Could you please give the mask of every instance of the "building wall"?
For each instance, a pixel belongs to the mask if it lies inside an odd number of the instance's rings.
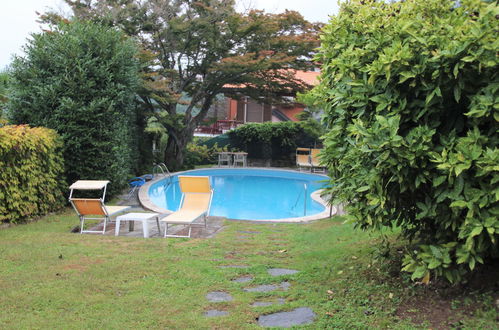
[[[304,105],[296,104],[293,106],[273,106],[266,104],[262,105],[257,103],[257,101],[249,99],[248,102],[244,97],[238,100],[227,98],[227,108],[226,110],[227,114],[226,118],[229,120],[235,120],[243,122],[261,122],[272,121],[278,121],[278,119],[272,116],[272,108],[276,108],[280,111],[292,121],[298,121],[296,115],[304,110]],[[255,111],[261,111],[263,115],[259,116],[255,115]],[[249,115],[248,111],[253,112]]]

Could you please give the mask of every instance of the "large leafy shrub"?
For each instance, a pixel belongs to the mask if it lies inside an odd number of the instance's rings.
[[[494,1],[464,0],[459,2],[439,0],[418,0],[390,3],[382,1],[353,1],[342,4],[341,11],[324,29],[320,59],[323,64],[321,83],[313,92],[324,105],[329,130],[325,137],[326,151],[323,158],[333,174],[331,192],[337,201],[348,202],[348,213],[360,228],[401,227],[403,235],[415,244],[406,250],[403,270],[412,273],[412,278],[427,282],[435,276],[444,276],[451,282],[460,281],[465,273],[498,256],[499,246],[499,174],[498,127],[499,115],[498,16],[499,10]]]
[[[273,159],[285,159],[294,154],[297,147],[313,147],[319,136],[319,131],[311,131],[309,122],[295,122],[289,121],[287,122],[278,122],[250,123],[240,126],[236,129],[228,133],[230,144],[231,146],[248,152],[248,156],[252,158]]]
[[[12,64],[8,110],[13,123],[27,123],[34,126],[43,126],[55,129],[62,137],[64,142],[63,153],[66,167],[65,172],[69,182],[79,179],[106,179],[111,181],[110,193],[116,192],[119,187],[125,183],[132,164],[131,146],[135,122],[133,104],[138,77],[135,56],[136,48],[133,42],[118,31],[90,23],[72,22],[56,27],[53,31],[33,35],[25,48],[26,57],[17,57]]]
[[[63,176],[63,161],[61,153],[62,142],[54,130],[43,128],[31,128],[23,126],[8,126],[0,127],[0,222],[18,222],[53,211],[64,205],[64,198],[62,190],[66,186]]]
[[[218,161],[218,153],[224,151],[228,151],[228,147],[218,147],[218,143],[216,143],[210,147],[195,139],[192,143],[188,144],[187,147],[186,157],[184,162],[183,169],[191,169],[198,165],[203,165],[216,164]]]

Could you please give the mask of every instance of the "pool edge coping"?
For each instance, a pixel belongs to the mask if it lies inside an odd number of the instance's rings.
[[[303,217],[286,218],[278,219],[263,219],[253,220],[235,219],[225,218],[229,220],[240,221],[250,221],[260,223],[296,223],[314,221],[329,218],[337,213],[337,207],[328,205],[327,201],[321,197],[321,193],[324,189],[320,189],[315,191],[311,194],[311,198],[325,207],[324,211],[317,214]],[[172,211],[159,207],[152,203],[148,193],[150,186],[162,179],[167,177],[159,174],[157,178],[147,182],[140,187],[138,194],[139,203],[146,209],[160,214],[164,216],[171,215]],[[324,176],[325,178],[329,178],[327,175],[318,173],[305,172],[294,170],[277,168],[245,167],[230,168],[228,167],[214,167],[210,168],[205,168],[182,171],[171,173],[172,176],[187,172],[200,171],[209,169],[212,170],[236,169],[275,170],[306,174],[311,174]]]

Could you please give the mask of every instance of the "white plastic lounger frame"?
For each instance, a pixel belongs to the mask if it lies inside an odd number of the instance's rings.
[[[203,176],[179,176],[179,182],[182,192],[182,196],[179,210],[159,220],[165,223],[165,230],[164,237],[176,237],[189,238],[191,237],[192,227],[195,221],[202,217],[204,221],[204,226],[206,229],[207,221],[207,216],[210,211],[213,193],[209,180],[209,177]],[[188,226],[188,235],[182,235],[168,234],[169,225],[183,225]]]
[[[100,233],[104,234],[106,230],[107,224],[111,216],[124,211],[130,208],[130,206],[106,206],[104,203],[107,185],[110,181],[90,180],[78,180],[70,186],[70,191],[69,200],[78,215],[80,222],[80,233]],[[103,190],[102,198],[73,198],[73,194],[74,190]],[[102,231],[90,230],[84,230],[85,220],[103,220],[104,222]],[[99,216],[97,217],[89,217],[91,216]]]

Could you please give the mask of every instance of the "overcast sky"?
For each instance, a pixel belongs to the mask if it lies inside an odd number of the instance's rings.
[[[2,70],[11,62],[13,54],[22,55],[22,47],[31,33],[41,32],[40,27],[36,21],[37,17],[36,12],[42,13],[50,9],[54,9],[61,12],[69,13],[62,0],[0,0],[0,70]],[[283,12],[286,9],[295,10],[299,12],[308,20],[314,22],[327,22],[329,15],[333,15],[338,12],[337,0],[236,0],[238,4],[238,9],[243,10],[247,8],[256,8],[265,10],[266,12],[275,13]]]

